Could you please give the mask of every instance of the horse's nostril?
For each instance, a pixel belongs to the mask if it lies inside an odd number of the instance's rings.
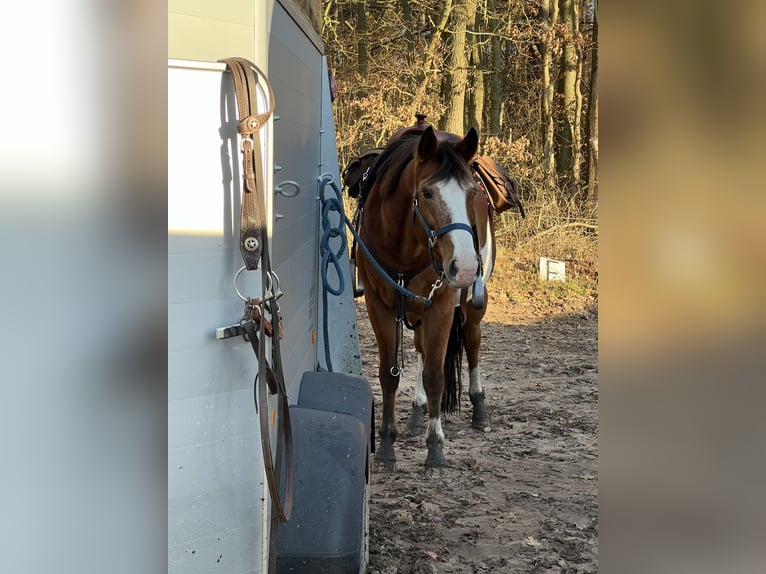
[[[450,263],[448,267],[448,273],[449,277],[454,278],[456,278],[458,272],[456,264],[456,260],[453,259]]]

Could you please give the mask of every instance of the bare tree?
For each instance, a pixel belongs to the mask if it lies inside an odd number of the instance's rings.
[[[367,29],[367,23],[366,0],[356,0],[357,34],[357,47],[358,69],[361,76],[366,77],[368,72]]]
[[[423,72],[421,80],[417,88],[413,101],[413,114],[422,107],[422,103],[430,80],[437,70],[433,66],[437,49],[440,45],[441,37],[445,30],[452,10],[453,4],[453,0],[445,0],[442,5],[442,9],[437,24],[431,32],[427,47],[423,55],[421,64]]]
[[[453,12],[453,20],[452,49],[448,79],[447,97],[448,103],[447,114],[442,127],[447,131],[459,134],[464,133],[465,97],[467,87],[468,65],[467,61],[466,38],[469,17],[468,2],[472,2],[475,13],[475,1],[469,0],[455,0]]]
[[[500,27],[500,21],[497,14],[497,4],[496,0],[487,0],[487,6],[490,35],[491,54],[489,70],[490,75],[489,106],[489,126],[488,130],[491,135],[499,136],[501,127],[501,114],[502,98],[501,83],[503,71],[505,69],[503,56],[501,48]]]
[[[579,189],[581,153],[580,148],[580,131],[578,111],[581,107],[582,97],[578,83],[581,60],[577,46],[579,39],[579,17],[578,2],[574,0],[558,0],[563,38],[563,48],[561,52],[561,71],[558,83],[558,91],[561,108],[556,121],[556,166],[560,183],[564,183],[571,195]]]
[[[593,26],[591,34],[591,40],[590,85],[588,103],[587,140],[588,146],[587,150],[588,162],[588,197],[595,202],[598,194],[598,180],[597,176],[598,164],[598,35],[597,0],[593,0]]]
[[[558,0],[541,0],[541,13],[543,25],[543,31],[539,50],[542,57],[542,110],[541,125],[543,136],[543,168],[546,184],[551,188],[556,187],[556,162],[554,140],[554,105],[555,85],[552,78],[554,62],[553,55],[555,44],[555,30],[554,26],[558,20]]]
[[[469,22],[469,32],[470,58],[469,62],[472,81],[468,95],[469,99],[469,104],[467,108],[466,128],[474,127],[479,133],[483,133],[482,127],[485,95],[485,77],[484,73],[486,60],[483,56],[482,37],[482,21],[481,12],[477,10],[477,0],[468,0],[467,7]]]

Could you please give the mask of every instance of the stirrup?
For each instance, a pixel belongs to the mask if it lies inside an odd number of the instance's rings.
[[[356,298],[360,297],[364,295],[364,287],[359,278],[357,272],[356,262],[354,258],[350,259],[351,273],[353,292],[353,297]]]
[[[471,301],[474,308],[478,309],[482,309],[485,305],[485,291],[483,279],[480,275],[474,282],[472,288],[472,296]]]

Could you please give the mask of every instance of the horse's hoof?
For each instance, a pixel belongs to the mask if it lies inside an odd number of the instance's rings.
[[[413,421],[411,418],[407,425],[407,429],[408,433],[411,437],[415,437],[423,435],[425,431],[425,424],[421,422]]]
[[[425,465],[427,472],[431,469],[440,468],[447,468],[447,463],[443,454],[441,441],[435,441],[431,442],[427,439],[428,448],[427,459],[426,457]]]
[[[485,395],[484,392],[469,396],[473,406],[472,427],[475,429],[485,432],[491,432],[491,425],[490,418],[485,405]]]
[[[407,428],[409,436],[421,436],[425,431],[425,410],[418,407],[414,407],[407,424]]]
[[[492,428],[491,427],[491,422],[488,416],[486,418],[478,419],[474,418],[471,424],[472,428],[482,431],[486,433],[491,432]]]
[[[387,472],[392,473],[396,471],[396,460],[389,459],[383,460],[375,458],[375,465],[377,470],[383,472]]]

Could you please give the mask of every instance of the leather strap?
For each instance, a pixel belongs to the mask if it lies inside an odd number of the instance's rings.
[[[262,239],[266,234],[266,215],[264,194],[258,191],[264,180],[261,154],[260,131],[273,113],[275,100],[272,88],[264,73],[251,62],[243,58],[226,58],[219,61],[227,64],[234,81],[239,117],[238,130],[241,136],[241,149],[243,156],[243,179],[244,183],[242,197],[240,227],[240,249],[245,266],[249,270],[256,270],[263,251]],[[266,87],[268,94],[268,110],[262,113],[258,112],[257,88],[259,75]]]
[[[261,440],[265,472],[275,514],[280,522],[287,522],[291,514],[293,499],[293,448],[292,431],[279,347],[279,337],[273,337],[272,348],[272,357],[273,369],[264,357],[265,347],[264,325],[265,321],[261,321],[257,332],[254,321],[249,321],[244,324],[246,335],[259,361],[259,371],[254,383],[254,398],[259,416]],[[277,445],[284,439],[286,467],[285,471],[286,481],[284,503],[280,497],[278,475],[279,460],[274,464],[273,452],[270,435],[270,423],[271,415],[268,402],[267,387],[270,395],[277,394],[279,417],[282,426],[277,428]],[[270,300],[273,305],[276,300]]]
[[[249,270],[261,269],[263,302],[257,303],[248,299],[248,305],[259,304],[261,309],[261,319],[257,324],[251,317],[242,325],[260,365],[254,384],[254,399],[259,417],[261,442],[265,472],[274,514],[280,522],[287,522],[291,513],[293,501],[293,445],[291,424],[280,349],[280,329],[272,339],[271,365],[266,357],[266,311],[270,312],[272,325],[279,325],[278,305],[274,291],[269,253],[263,169],[259,132],[274,111],[274,94],[266,76],[255,64],[243,58],[226,58],[219,61],[227,64],[234,81],[239,117],[238,130],[241,136],[241,149],[243,156],[243,182],[240,227],[240,249],[245,266]],[[270,395],[277,394],[277,407],[280,426],[276,427],[276,462],[271,440],[271,411],[268,403],[267,386]],[[259,78],[266,87],[268,94],[268,111],[258,112],[257,90]],[[281,498],[279,488],[280,462],[279,450],[283,440],[285,464],[285,497]]]

